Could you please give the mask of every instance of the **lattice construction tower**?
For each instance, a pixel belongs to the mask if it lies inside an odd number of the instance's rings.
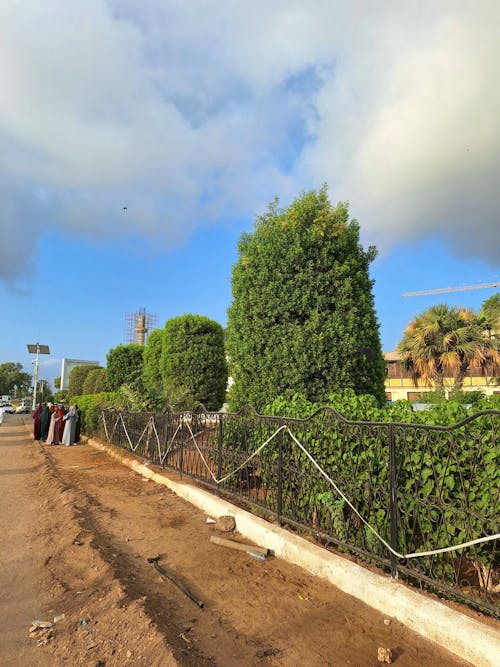
[[[126,319],[125,340],[126,344],[135,343],[143,346],[145,345],[148,333],[158,327],[158,316],[147,312],[143,307],[135,312],[126,314]]]

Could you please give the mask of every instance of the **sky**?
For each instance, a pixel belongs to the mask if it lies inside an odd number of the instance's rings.
[[[205,315],[225,325],[231,298],[231,268],[238,259],[237,244],[242,232],[251,232],[256,218],[277,195],[284,207],[303,192],[327,183],[331,202],[349,201],[351,215],[359,221],[363,246],[376,245],[379,253],[371,268],[383,350],[393,350],[410,320],[431,305],[444,302],[478,309],[495,289],[478,289],[424,297],[402,298],[404,292],[500,281],[500,39],[500,4],[495,0],[392,1],[268,0],[88,0],[84,3],[73,0],[0,0],[0,363],[16,361],[32,372],[28,343],[49,344],[51,355],[41,358],[40,377],[51,381],[60,374],[62,357],[105,362],[108,350],[125,341],[126,315],[144,307],[160,324],[184,312]]]

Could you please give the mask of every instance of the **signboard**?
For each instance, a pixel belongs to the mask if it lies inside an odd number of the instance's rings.
[[[63,358],[61,368],[61,379],[60,390],[67,390],[69,383],[69,377],[72,370],[74,368],[77,366],[90,365],[94,365],[99,366],[99,362],[93,361],[74,359]]]

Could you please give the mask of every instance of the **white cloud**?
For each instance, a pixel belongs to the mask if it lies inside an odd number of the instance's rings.
[[[50,228],[100,240],[139,234],[158,243],[180,242],[199,225],[229,215],[252,215],[277,193],[287,197],[328,180],[332,198],[349,199],[366,238],[383,246],[434,233],[446,236],[458,251],[499,261],[498,231],[500,144],[498,126],[500,106],[498,26],[500,6],[492,2],[405,3],[317,2],[243,2],[201,0],[185,3],[144,0],[140,5],[130,0],[89,0],[84,4],[63,0],[42,4],[29,0],[0,6],[0,279],[20,282],[36,259],[37,238]],[[5,243],[5,231],[23,229],[30,243]]]
[[[317,96],[318,119],[314,130],[320,140],[309,149],[305,160],[310,171],[318,176],[326,174],[341,198],[349,198],[369,237],[384,245],[432,234],[442,235],[460,254],[481,256],[493,263],[500,259],[500,195],[497,185],[500,174],[500,79],[497,64],[500,58],[500,45],[496,27],[500,18],[500,6],[488,3],[464,4],[464,9],[433,17],[417,41],[410,38],[398,51],[384,47],[382,33],[379,53],[374,63],[369,85],[355,55],[338,78],[328,82]],[[480,11],[488,5],[491,12]],[[332,148],[336,158],[331,160]]]

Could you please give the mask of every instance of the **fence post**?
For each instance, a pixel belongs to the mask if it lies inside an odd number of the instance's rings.
[[[152,413],[148,421],[146,429],[146,441],[144,451],[144,457],[152,462],[154,454],[154,446],[153,449],[153,454],[151,451],[151,441],[152,435],[156,429],[155,419],[155,415],[156,414]]]
[[[282,523],[282,501],[283,479],[283,431],[280,431],[278,438],[278,477],[277,500],[277,521],[280,526]]]
[[[184,448],[184,438],[182,437],[181,442],[180,453],[180,457],[179,470],[180,478],[182,481],[183,475],[183,468]],[[181,435],[183,436],[183,432],[181,429]],[[182,415],[178,418],[182,419]]]
[[[164,434],[161,440],[161,444],[159,450],[160,450],[159,457],[161,460],[162,469],[166,467],[166,457],[165,453],[168,447],[168,435],[171,428],[170,423],[171,419],[169,414],[166,418],[166,423],[167,424],[163,423],[163,428],[164,428],[163,432]]]
[[[390,541],[392,549],[397,551],[398,545],[397,507],[396,461],[394,423],[389,423],[388,428],[389,450],[389,475],[390,497]],[[391,576],[394,580],[398,578],[397,560],[396,555],[390,552]]]
[[[106,421],[105,418],[104,410],[101,410],[100,417],[100,421],[102,424],[104,428],[104,433],[106,437],[106,439],[109,443],[109,440]],[[98,426],[98,430],[97,437],[102,437],[102,433],[101,428],[100,430]]]
[[[217,480],[221,479],[222,475],[222,455],[223,433],[223,417],[220,413],[218,416],[219,425],[218,442],[218,451],[217,474]],[[219,496],[220,494],[220,490],[219,483],[217,483],[217,490]]]

